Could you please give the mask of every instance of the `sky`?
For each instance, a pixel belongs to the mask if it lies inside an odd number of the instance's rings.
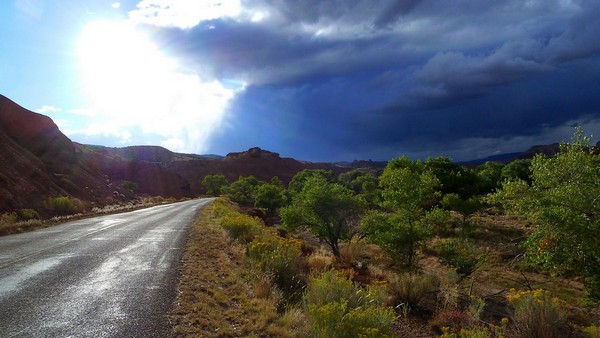
[[[405,154],[414,160],[443,155],[461,161],[529,149],[531,145],[570,141],[576,125],[596,141],[600,131],[600,0],[573,0],[401,0],[137,0],[133,1],[71,0],[9,0],[0,2],[0,93],[26,108],[51,117],[68,137],[76,142],[117,147],[133,145],[159,145],[178,152],[223,155],[257,146],[293,158],[310,161],[388,160]]]

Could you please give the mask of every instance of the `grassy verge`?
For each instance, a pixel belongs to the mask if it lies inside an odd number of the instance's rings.
[[[180,282],[176,308],[171,318],[177,334],[187,337],[307,337],[323,338],[362,337],[391,337],[396,315],[392,307],[386,306],[387,290],[386,285],[368,285],[358,281],[356,271],[344,264],[338,267],[331,254],[307,244],[303,239],[291,237],[283,231],[265,226],[261,220],[242,213],[226,199],[218,199],[202,211],[192,230],[184,259],[183,275]]]
[[[36,211],[31,209],[22,209],[17,212],[12,212],[0,213],[0,236],[22,233],[48,227],[70,221],[105,215],[123,213],[151,207],[158,205],[178,202],[173,198],[164,198],[159,196],[157,197],[143,198],[125,203],[108,205],[100,207],[94,207],[90,209],[80,208],[82,211],[77,210],[71,214],[42,219]],[[35,216],[29,217],[23,217],[24,212],[33,212]]]
[[[520,262],[521,250],[518,244],[528,231],[527,225],[509,217],[481,214],[476,217],[467,239],[463,232],[430,239],[417,257],[419,269],[406,269],[396,263],[377,246],[357,238],[340,245],[341,257],[336,259],[314,238],[304,233],[293,238],[283,230],[265,226],[261,220],[241,213],[238,207],[223,197],[203,209],[192,231],[185,257],[177,304],[172,320],[179,335],[187,337],[434,337],[581,337],[584,330],[596,332],[599,315],[598,310],[585,307],[583,286],[578,279],[551,277]]]
[[[254,337],[285,336],[286,334],[278,329],[281,315],[278,314],[277,309],[281,296],[271,285],[271,278],[245,259],[245,247],[232,240],[221,226],[220,221],[224,210],[237,208],[223,199],[218,199],[202,210],[191,231],[183,263],[182,277],[179,284],[179,293],[174,311],[171,318],[177,334],[186,337]]]

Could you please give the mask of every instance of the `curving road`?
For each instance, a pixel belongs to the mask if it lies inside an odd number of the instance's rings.
[[[124,213],[74,221],[29,233],[0,237],[0,337],[172,337],[172,331],[167,317],[175,298],[179,264],[186,241],[188,231],[199,209],[211,199],[199,199]]]

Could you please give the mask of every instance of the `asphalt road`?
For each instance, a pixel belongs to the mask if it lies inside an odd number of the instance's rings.
[[[28,233],[0,237],[0,337],[171,337],[171,327],[167,316],[175,300],[179,265],[189,229],[198,210],[211,199],[201,199],[166,205],[125,213],[74,221]]]

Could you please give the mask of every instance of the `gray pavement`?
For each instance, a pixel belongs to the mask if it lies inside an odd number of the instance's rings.
[[[175,300],[179,265],[189,229],[199,209],[211,200],[200,199],[118,214],[74,221],[28,233],[0,237],[0,337],[172,337],[171,327],[167,316]]]

